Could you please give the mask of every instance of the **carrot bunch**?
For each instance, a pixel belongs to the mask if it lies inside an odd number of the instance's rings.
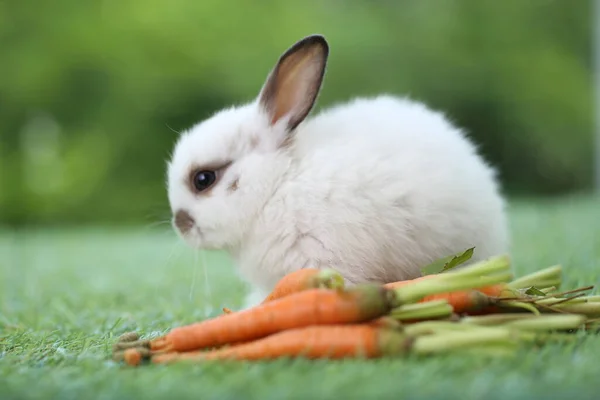
[[[581,293],[590,287],[559,293],[561,268],[556,266],[513,280],[508,257],[499,256],[459,269],[448,269],[413,280],[383,284],[363,284],[346,287],[340,274],[332,269],[323,270],[307,269],[293,272],[283,277],[270,295],[258,306],[175,328],[160,337],[144,340],[130,334],[115,344],[112,358],[133,366],[147,361],[155,364],[217,360],[264,360],[287,357],[322,358],[332,359],[364,357],[368,358],[474,350],[480,353],[507,354],[523,341],[541,340],[545,331],[576,329],[587,323],[590,316],[600,315],[600,301],[594,296],[583,297]]]

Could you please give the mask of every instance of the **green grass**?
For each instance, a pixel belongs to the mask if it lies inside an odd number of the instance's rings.
[[[245,289],[234,273],[226,257],[216,252],[198,256],[176,239],[171,231],[146,230],[78,230],[0,232],[0,399],[93,399],[141,398],[252,399],[308,398],[377,399],[419,398],[504,399],[562,398],[575,395],[577,399],[598,397],[600,370],[600,340],[592,337],[578,343],[523,351],[516,359],[487,359],[463,356],[392,360],[328,362],[282,361],[268,363],[152,366],[136,369],[122,367],[110,361],[111,346],[117,336],[126,331],[137,330],[144,334],[162,333],[170,327],[191,322],[218,313],[222,306],[239,307]],[[600,283],[600,204],[590,199],[573,199],[559,202],[526,202],[514,204],[510,212],[514,239],[513,258],[517,275],[558,263],[564,266],[566,287]],[[208,263],[209,293],[205,284],[203,262]]]

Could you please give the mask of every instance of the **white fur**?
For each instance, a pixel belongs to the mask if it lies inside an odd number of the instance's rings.
[[[494,172],[478,154],[472,142],[440,113],[409,99],[382,95],[377,97],[356,99],[346,104],[333,107],[305,120],[295,131],[291,145],[278,148],[286,135],[284,119],[272,127],[258,101],[224,110],[183,133],[175,148],[168,170],[168,194],[172,210],[186,209],[195,219],[197,227],[182,237],[193,247],[227,250],[235,259],[239,273],[254,288],[246,306],[259,303],[285,273],[304,267],[332,267],[340,271],[349,284],[364,282],[388,282],[420,276],[419,268],[438,258],[476,246],[472,262],[508,252],[508,238],[504,206]],[[232,160],[233,164],[208,196],[191,193],[185,181],[194,165],[209,164],[219,160]],[[229,190],[228,185],[239,178],[238,190]]]

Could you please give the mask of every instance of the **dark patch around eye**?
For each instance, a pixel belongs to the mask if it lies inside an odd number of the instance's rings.
[[[209,196],[212,189],[216,186],[226,170],[232,163],[232,161],[224,161],[226,162],[213,163],[195,167],[191,170],[187,180],[187,184],[190,190],[194,193],[205,196]]]

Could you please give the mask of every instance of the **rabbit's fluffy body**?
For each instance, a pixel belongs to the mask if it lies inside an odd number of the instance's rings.
[[[494,170],[482,159],[473,143],[442,114],[408,98],[381,95],[369,98],[360,98],[329,108],[289,129],[289,113],[276,120],[260,98],[248,104],[223,110],[183,133],[175,148],[168,172],[169,199],[173,212],[184,209],[194,221],[194,227],[181,235],[193,247],[228,250],[235,260],[239,274],[254,288],[245,306],[251,306],[262,300],[285,273],[304,267],[333,267],[341,273],[349,284],[365,282],[388,282],[418,277],[421,267],[438,258],[475,246],[472,262],[507,252],[508,240],[504,204]],[[209,192],[194,193],[187,182],[191,169],[208,166],[225,166]]]

